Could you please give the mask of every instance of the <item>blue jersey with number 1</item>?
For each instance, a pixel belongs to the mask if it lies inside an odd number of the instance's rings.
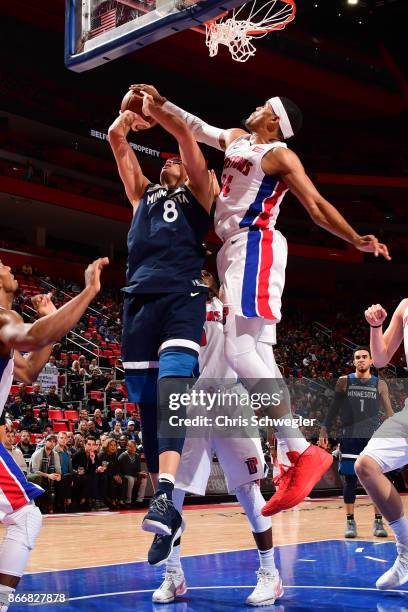
[[[201,280],[201,272],[204,260],[205,250],[202,243],[209,227],[209,216],[185,184],[175,189],[169,189],[158,184],[149,184],[140,202],[132,221],[128,236],[127,287],[123,290],[128,293],[181,293],[191,291],[203,291],[207,289]]]

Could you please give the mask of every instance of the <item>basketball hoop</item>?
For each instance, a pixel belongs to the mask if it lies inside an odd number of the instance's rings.
[[[232,17],[212,20],[206,24],[206,44],[209,49],[210,57],[217,55],[219,45],[224,44],[228,47],[232,57],[235,61],[244,62],[255,55],[256,48],[252,42],[253,38],[260,38],[275,30],[281,30],[295,18],[296,10],[295,0],[260,0],[253,0],[232,11]]]

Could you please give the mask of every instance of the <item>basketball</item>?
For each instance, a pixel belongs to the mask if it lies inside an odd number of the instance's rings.
[[[157,124],[157,121],[151,117],[146,115],[142,111],[143,101],[143,97],[137,94],[130,90],[126,94],[123,99],[121,105],[121,112],[129,110],[139,115],[150,124],[150,128],[141,127],[140,129],[149,129]]]

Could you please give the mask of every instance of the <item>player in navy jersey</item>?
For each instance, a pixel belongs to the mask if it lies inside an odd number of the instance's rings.
[[[29,554],[33,547],[41,527],[42,519],[39,509],[33,504],[33,500],[43,493],[43,489],[27,480],[21,470],[2,443],[5,432],[4,417],[4,407],[14,378],[19,381],[30,384],[34,381],[47,362],[55,342],[60,340],[79,320],[100,289],[100,275],[103,267],[109,261],[105,258],[97,260],[87,268],[85,275],[86,287],[80,294],[57,310],[51,300],[51,294],[32,297],[33,305],[41,318],[32,324],[25,324],[20,315],[12,310],[13,298],[19,286],[9,267],[0,262],[0,520],[6,528],[5,535],[0,547],[0,612],[5,612],[27,564]],[[30,351],[24,358],[20,351]]]
[[[165,99],[152,85],[131,85],[133,92],[151,95],[154,103],[183,120],[189,126],[197,140],[225,152],[221,191],[216,201],[215,231],[224,243],[217,256],[217,271],[225,293],[225,318],[224,349],[226,358],[241,381],[245,380],[250,391],[271,394],[279,390],[272,370],[257,351],[258,340],[266,321],[278,323],[281,317],[281,300],[284,286],[287,245],[286,240],[276,227],[280,207],[288,190],[292,191],[316,224],[351,244],[357,249],[390,259],[387,247],[372,235],[361,236],[351,227],[337,210],[319,192],[306,173],[298,156],[287,147],[286,141],[298,132],[302,123],[302,113],[293,101],[275,95],[261,104],[245,121],[247,131],[240,128],[223,130],[210,125]],[[282,399],[278,406],[268,406],[268,416],[274,418],[283,417],[281,423],[275,425],[280,437],[288,449],[285,464],[289,467],[280,480],[278,490],[265,505],[262,511],[265,516],[293,507],[302,501],[332,463],[332,457],[325,451],[307,441],[291,416],[290,401]]]
[[[354,516],[354,505],[356,497],[357,478],[354,467],[356,461],[372,435],[378,428],[380,424],[380,413],[382,407],[386,417],[393,416],[387,383],[371,373],[372,362],[370,350],[364,347],[358,347],[353,354],[353,363],[356,371],[346,376],[341,376],[336,383],[334,400],[330,408],[320,433],[320,445],[327,449],[328,442],[327,435],[339,415],[341,423],[341,434],[340,445],[341,459],[339,465],[339,471],[343,478],[343,495],[346,513],[346,525],[345,538],[357,538],[357,528]],[[374,517],[373,535],[377,537],[386,537],[387,533],[384,528],[381,514],[374,505],[375,519]]]
[[[172,491],[184,441],[183,432],[179,429],[175,437],[158,432],[158,423],[169,423],[168,388],[178,380],[191,377],[197,364],[202,330],[205,318],[207,287],[200,277],[205,253],[202,243],[209,226],[209,215],[214,199],[213,181],[203,156],[189,129],[178,119],[163,111],[158,119],[178,141],[181,158],[167,159],[161,171],[159,184],[151,182],[143,173],[135,154],[127,141],[127,133],[141,123],[136,114],[126,110],[114,122],[109,130],[109,139],[126,192],[134,212],[128,236],[128,261],[123,323],[122,356],[130,401],[140,404],[144,450],[147,463],[156,491],[142,525],[143,529],[156,534],[153,546],[159,536],[171,535],[173,541],[182,533],[182,519],[172,503]],[[156,379],[160,382],[156,395]]]

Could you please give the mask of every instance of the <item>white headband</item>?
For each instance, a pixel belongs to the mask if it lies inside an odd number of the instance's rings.
[[[277,116],[279,117],[280,121],[279,125],[284,139],[287,139],[295,135],[294,134],[289,118],[282,102],[279,97],[273,97],[268,100],[268,102]]]

